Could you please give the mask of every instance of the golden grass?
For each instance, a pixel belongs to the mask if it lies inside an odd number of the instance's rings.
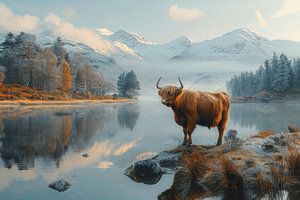
[[[290,126],[289,124],[288,129],[290,133],[300,132],[300,129],[298,127],[291,125]]]
[[[286,158],[286,168],[288,171],[290,176],[292,176],[300,180],[300,152],[296,149],[292,147],[289,147],[288,150],[288,154]]]
[[[223,158],[221,162],[222,167],[224,176],[223,185],[225,198],[226,196],[228,200],[234,198],[232,199],[242,198],[244,194],[244,180],[242,175],[239,170],[237,166],[235,166],[233,162],[227,158]]]
[[[252,136],[254,138],[259,138],[264,139],[274,134],[274,132],[270,130],[265,130],[260,132],[256,135]]]
[[[182,159],[182,165],[184,169],[188,169],[191,173],[194,176],[199,177],[197,178],[203,177],[204,174],[211,170],[211,166],[209,164],[209,160],[200,152],[195,150],[188,154],[184,155]]]
[[[273,185],[271,181],[272,180],[267,179],[260,170],[256,174],[256,190],[257,194],[262,196],[266,194],[266,193],[270,193],[273,189]]]
[[[71,105],[91,103],[104,103],[125,102],[129,101],[132,102],[137,100],[132,99],[122,98],[118,98],[116,99],[111,96],[95,96],[91,95],[89,96],[81,94],[67,94],[61,91],[43,91],[39,89],[17,85],[0,85],[0,102],[1,106],[9,106],[32,105]]]

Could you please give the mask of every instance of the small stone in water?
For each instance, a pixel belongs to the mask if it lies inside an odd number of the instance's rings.
[[[89,157],[89,154],[85,153],[81,156],[83,156],[85,158]]]
[[[60,192],[62,192],[70,188],[71,184],[70,183],[63,179],[56,181],[48,185],[48,187],[49,187]]]

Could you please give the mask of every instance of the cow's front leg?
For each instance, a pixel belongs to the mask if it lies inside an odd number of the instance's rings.
[[[187,135],[187,141],[185,145],[185,146],[189,147],[187,146],[191,146],[192,142],[192,132],[194,131],[195,127],[195,123],[188,123],[188,125],[185,129],[184,127],[184,133],[186,137]]]

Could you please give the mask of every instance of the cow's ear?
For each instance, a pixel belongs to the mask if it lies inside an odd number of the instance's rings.
[[[176,92],[176,96],[180,95],[182,93],[182,89],[181,88],[177,88]]]

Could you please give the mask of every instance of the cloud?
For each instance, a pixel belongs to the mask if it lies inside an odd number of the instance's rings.
[[[280,9],[276,11],[275,12],[271,17],[271,19],[275,19],[283,17],[288,15],[293,14],[297,12],[300,12],[300,1],[298,0],[285,0],[285,1]]]
[[[39,18],[35,16],[27,15],[15,15],[11,9],[4,4],[2,3],[0,3],[0,11],[1,15],[0,20],[0,28],[3,29],[10,31],[32,31],[38,27],[39,22]]]
[[[267,22],[265,18],[264,18],[260,12],[260,11],[257,10],[255,13],[256,19],[257,17],[258,22],[261,27],[266,27],[267,26]]]
[[[112,165],[113,167],[113,162],[107,161],[103,161],[98,163],[97,168],[103,169],[107,169],[111,167]]]
[[[64,7],[63,14],[66,19],[73,20],[75,20],[79,18],[79,16],[77,12],[71,7],[67,5]]]
[[[80,28],[73,25],[73,24],[62,19],[58,16],[54,14],[50,13],[45,17],[44,21],[46,25],[50,30],[54,31],[55,35],[65,38],[73,40],[77,42],[80,42],[89,46],[93,48],[102,53],[106,53],[109,54],[112,50],[111,44],[105,41],[91,29],[84,28]]]
[[[201,10],[197,9],[190,9],[179,7],[180,6],[176,5],[177,4],[173,5],[169,8],[169,12],[168,13],[170,18],[171,18],[176,21],[188,21],[195,20],[203,16],[203,12]]]
[[[114,151],[113,154],[114,156],[118,156],[122,155],[128,151],[132,148],[134,148],[141,139],[140,137],[135,140],[128,143],[124,144]]]

